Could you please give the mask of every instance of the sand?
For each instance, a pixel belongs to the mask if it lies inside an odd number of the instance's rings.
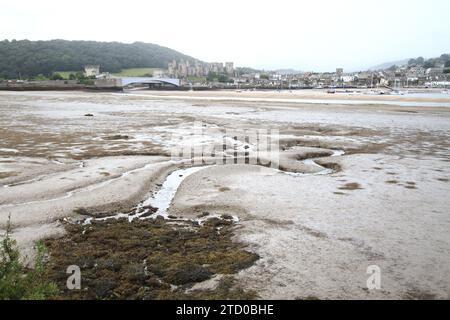
[[[141,91],[124,93],[38,92],[0,92],[0,229],[4,229],[10,214],[14,233],[24,255],[32,256],[34,240],[63,236],[62,219],[84,219],[84,214],[116,213],[129,210],[158,190],[167,176],[187,163],[170,161],[170,154],[176,147],[192,144],[206,146],[221,145],[224,137],[223,129],[227,129],[228,138],[242,136],[245,130],[270,129],[279,130],[281,151],[277,169],[256,165],[215,165],[194,173],[183,180],[168,211],[173,214],[193,217],[205,211],[215,214],[225,213],[240,217],[235,238],[262,257],[254,266],[239,273],[239,280],[246,288],[256,290],[261,297],[289,299],[313,297],[347,299],[405,299],[427,297],[448,299],[450,291],[450,239],[448,235],[450,224],[448,193],[450,189],[450,107],[450,99],[443,97],[425,97],[328,94],[322,92],[156,92]],[[367,267],[374,264],[381,268],[381,290],[366,290]],[[193,121],[201,121],[206,134],[198,135],[193,132]],[[322,99],[338,99],[339,103],[323,103]],[[249,155],[256,156],[250,142]],[[307,103],[304,99],[317,99],[316,103]],[[240,141],[239,147],[244,151],[245,141]],[[354,99],[362,104],[351,104]],[[95,117],[84,117],[91,112]]]

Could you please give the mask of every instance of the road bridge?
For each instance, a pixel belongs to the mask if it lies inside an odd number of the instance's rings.
[[[128,85],[135,84],[169,84],[179,88],[180,85],[180,81],[179,79],[171,78],[149,77],[119,77],[117,78],[121,80],[121,85],[124,87]]]

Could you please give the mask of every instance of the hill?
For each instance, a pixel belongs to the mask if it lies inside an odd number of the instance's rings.
[[[441,67],[450,68],[450,54],[443,54],[438,57],[427,59],[422,57],[406,59],[392,62],[385,63],[371,68],[368,70],[382,70],[387,69],[393,66],[403,66],[405,65],[410,66],[414,65],[421,66],[425,68]]]
[[[286,75],[291,75],[299,74],[303,73],[299,70],[291,69],[279,69],[275,71],[277,74]]]
[[[129,44],[114,42],[76,41],[58,40],[42,41],[16,40],[8,41],[0,41],[0,78],[9,78],[26,77],[35,76],[40,74],[47,75],[57,71],[65,71],[82,70],[83,66],[91,64],[100,65],[102,72],[119,72],[123,69],[132,68],[167,68],[167,64],[174,59],[178,61],[182,59],[192,62],[197,60],[172,49],[153,44],[138,42]]]
[[[396,66],[400,66],[408,64],[409,59],[405,59],[401,60],[388,62],[382,64],[369,68],[369,70],[382,70],[387,69],[395,65]]]

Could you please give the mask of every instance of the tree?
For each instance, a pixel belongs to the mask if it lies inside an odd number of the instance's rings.
[[[445,68],[450,68],[450,59],[449,61],[445,62]]]
[[[423,65],[423,67],[427,69],[429,68],[433,68],[435,66],[435,62],[434,61],[430,59],[431,60],[427,60]]]
[[[447,62],[450,61],[450,54],[442,54],[440,57],[440,58],[443,62]]]
[[[148,43],[137,43],[128,44],[112,42],[78,41],[55,40],[47,41],[38,41],[20,40],[18,41],[0,41],[0,74],[13,78],[17,78],[19,73],[24,77],[31,77],[41,74],[50,75],[54,70],[65,71],[80,70],[84,65],[93,64],[101,65],[102,70],[106,72],[116,72],[122,69],[131,68],[147,67],[166,68],[168,63],[174,60],[182,60],[194,63],[198,60],[171,49]]]
[[[218,81],[222,83],[226,83],[230,82],[230,80],[228,76],[224,74],[220,74],[218,77]]]
[[[397,67],[396,65],[393,65],[387,69],[390,71],[396,71]]]
[[[86,79],[85,75],[81,72],[77,72],[75,75],[75,78],[78,80],[82,80]]]
[[[40,81],[48,80],[49,79],[42,74],[39,74],[33,78],[33,80]]]
[[[51,80],[64,80],[64,78],[60,75],[62,74],[57,73],[53,73],[51,77]]]
[[[207,76],[207,81],[209,82],[213,82],[218,78],[217,74],[213,72],[209,72]]]

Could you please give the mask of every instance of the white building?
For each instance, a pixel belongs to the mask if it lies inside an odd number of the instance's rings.
[[[84,66],[84,75],[87,77],[98,76],[100,73],[100,66],[98,65],[88,65]]]

